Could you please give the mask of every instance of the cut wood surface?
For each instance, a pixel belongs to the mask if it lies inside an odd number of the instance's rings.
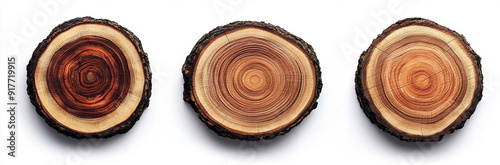
[[[429,20],[418,18],[409,18],[393,24],[374,40],[368,50],[361,55],[356,76],[356,92],[361,106],[365,113],[371,121],[382,129],[399,138],[406,141],[440,141],[444,135],[450,133],[457,129],[462,128],[465,122],[472,114],[482,96],[482,78],[480,58],[471,48],[463,36],[445,27],[439,25]]]
[[[128,131],[140,117],[143,111],[148,105],[151,92],[151,74],[147,54],[143,51],[140,41],[132,32],[112,21],[87,17],[71,19],[56,27],[46,39],[40,43],[34,52],[27,69],[28,73],[28,93],[40,116],[44,118],[47,123],[61,133],[76,138],[104,138]]]
[[[195,110],[199,114],[199,118],[210,128],[221,136],[246,140],[253,140],[268,139],[287,133],[290,129],[299,124],[306,115],[316,107],[320,91],[322,87],[319,64],[312,47],[301,39],[276,26],[267,23],[246,21],[244,22],[236,22],[216,28],[201,38],[187,58],[182,70],[184,75],[185,82],[184,98]]]

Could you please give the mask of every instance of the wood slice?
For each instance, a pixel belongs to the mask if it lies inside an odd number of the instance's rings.
[[[83,17],[67,21],[54,28],[50,35],[37,46],[27,67],[28,85],[27,92],[39,115],[45,119],[46,123],[61,133],[76,138],[107,138],[119,133],[126,133],[140,117],[144,110],[148,106],[151,93],[151,74],[147,55],[143,50],[140,41],[132,32],[112,21],[103,19],[94,19],[90,17]]]
[[[242,22],[234,22],[224,26],[218,27],[203,36],[197,43],[188,57],[182,69],[185,81],[184,88],[184,100],[190,104],[198,114],[199,118],[211,129],[221,136],[245,140],[253,140],[270,139],[284,134],[297,125],[317,106],[317,102],[322,86],[319,63],[312,47],[300,38],[293,35],[279,27],[267,23],[246,21]]]
[[[480,58],[472,49],[463,36],[458,33],[429,20],[418,18],[410,18],[396,22],[375,39],[367,51],[363,52],[360,58],[355,80],[356,84],[356,91],[360,105],[370,120],[380,128],[405,141],[440,141],[443,136],[463,127],[466,120],[471,116],[482,96],[482,78]]]

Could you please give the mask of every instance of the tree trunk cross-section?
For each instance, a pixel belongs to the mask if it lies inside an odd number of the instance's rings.
[[[355,80],[356,84],[356,91],[360,105],[370,120],[380,128],[405,141],[440,141],[443,136],[463,127],[466,120],[471,116],[482,96],[482,78],[480,58],[472,49],[463,36],[449,29],[429,20],[418,18],[409,18],[395,23],[375,39],[367,51],[363,52],[360,58]]]
[[[139,39],[130,31],[114,22],[103,19],[94,19],[89,17],[71,19],[56,27],[47,38],[38,45],[27,67],[28,77],[28,94],[39,115],[44,118],[47,123],[61,133],[76,138],[107,138],[119,133],[126,133],[140,117],[144,110],[148,106],[151,93],[151,74],[147,55],[143,50]]]
[[[239,21],[215,28],[199,40],[188,57],[182,69],[185,81],[184,88],[184,100],[192,105],[201,120],[211,129],[221,136],[245,140],[253,140],[270,139],[284,134],[297,125],[317,106],[317,102],[322,86],[319,63],[312,47],[300,38],[293,35],[279,27],[261,22]]]

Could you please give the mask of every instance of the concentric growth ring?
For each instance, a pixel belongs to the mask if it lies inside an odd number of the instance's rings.
[[[206,97],[213,98],[213,107],[219,107],[218,110],[229,118],[236,118],[245,123],[259,123],[268,121],[279,118],[293,105],[300,91],[300,85],[304,78],[298,76],[302,76],[296,63],[282,50],[270,41],[253,37],[238,39],[225,45],[219,49],[208,63],[215,64],[220,64],[213,67],[209,65],[208,72],[204,76],[215,77],[208,81],[206,91],[209,95]],[[297,77],[288,76],[286,75],[292,75]]]
[[[379,38],[375,39],[370,48],[362,55],[356,77],[356,89],[361,106],[371,120],[385,130],[407,141],[431,141],[440,140],[442,136],[462,126],[465,121],[472,113],[481,97],[482,85],[479,58],[472,50],[462,36],[429,20],[414,18],[398,22],[387,29]]]
[[[47,80],[50,93],[59,106],[73,115],[84,118],[96,118],[104,116],[114,111],[121,104],[128,92],[131,80],[129,71],[126,60],[122,52],[114,43],[107,39],[96,36],[89,35],[83,36],[73,41],[66,44],[56,51],[50,62],[47,72]]]
[[[312,48],[300,39],[275,26],[268,24],[256,22],[235,22],[228,25],[216,28],[200,40],[188,57],[183,69],[185,80],[185,98],[200,115],[201,119],[212,129],[222,136],[250,140],[257,140],[265,138],[272,138],[277,135],[284,134],[297,124],[316,106],[316,102],[321,86],[319,66]]]
[[[70,20],[56,27],[48,37],[35,50],[28,66],[28,93],[39,114],[44,118],[48,124],[63,134],[77,138],[96,138],[109,137],[119,133],[126,133],[139,118],[144,110],[148,105],[151,89],[151,76],[147,54],[143,51],[139,40],[133,33],[112,21],[85,17]]]

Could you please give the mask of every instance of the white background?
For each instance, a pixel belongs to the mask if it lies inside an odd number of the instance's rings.
[[[5,110],[0,113],[0,164],[94,165],[99,164],[252,164],[404,164],[498,164],[500,122],[499,118],[500,78],[499,29],[500,3],[496,1],[438,1],[404,1],[400,0],[370,1],[326,1],[322,0],[302,1],[239,0],[161,1],[113,1],[91,0],[66,2],[53,0],[30,1],[2,0],[0,4],[0,80],[1,109],[6,109],[7,56],[17,56],[17,89],[18,107],[17,122],[18,136],[16,158],[7,156],[7,124],[8,114]],[[270,141],[248,142],[219,137],[200,121],[190,106],[182,100],[183,81],[181,71],[185,58],[200,37],[214,28],[238,20],[263,21],[277,25],[302,38],[314,47],[321,64],[324,87],[319,99],[319,106],[297,127],[287,134]],[[383,29],[397,21],[409,17],[421,17],[429,19],[465,35],[472,47],[482,58],[484,78],[484,95],[475,112],[464,128],[444,137],[439,143],[409,143],[401,141],[371,124],[360,108],[354,90],[354,75],[359,55]],[[36,113],[26,93],[26,66],[33,51],[55,26],[67,20],[83,16],[110,19],[133,31],[142,41],[144,50],[148,53],[153,74],[153,87],[150,105],[136,124],[128,133],[103,140],[77,140],[58,133],[47,125]],[[25,33],[23,27],[33,25],[35,30]],[[20,43],[11,42],[13,36],[24,38]],[[40,3],[56,3],[47,10]]]

